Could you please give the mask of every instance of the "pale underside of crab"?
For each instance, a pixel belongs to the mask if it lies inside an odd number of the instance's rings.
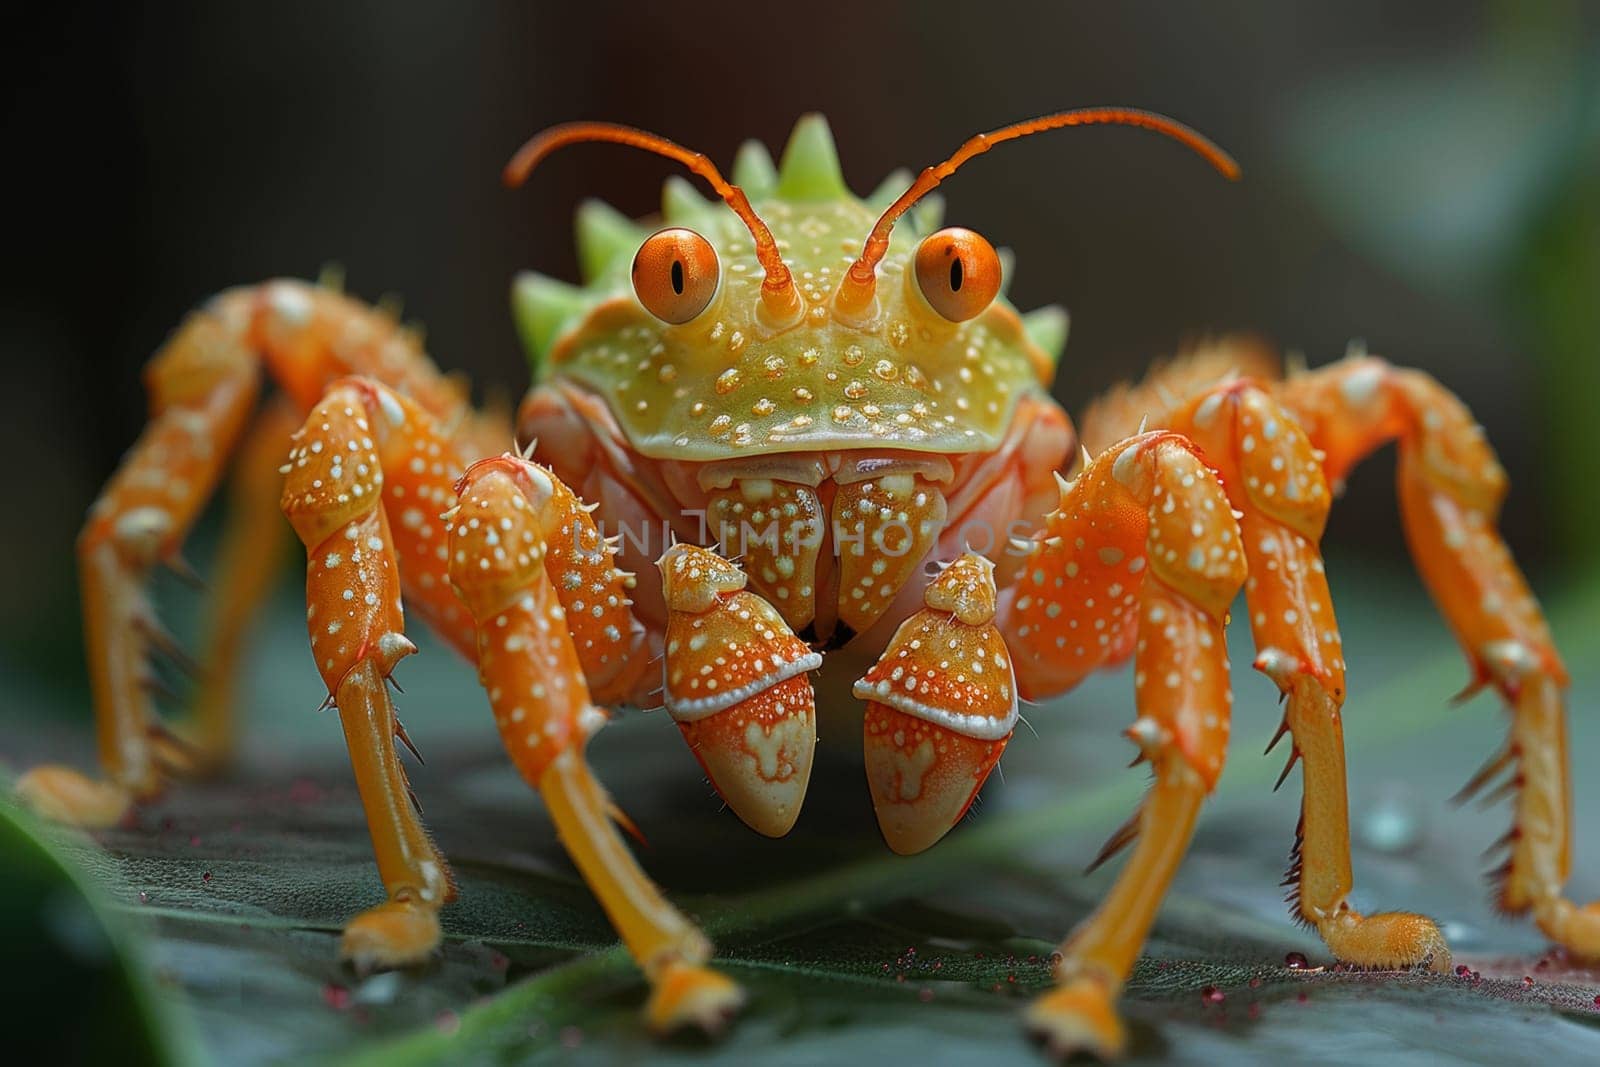
[[[1091,672],[1133,658],[1134,742],[1154,777],[1147,799],[1099,857],[1134,848],[1100,908],[1063,942],[1056,989],[1030,1005],[1027,1019],[1056,1049],[1116,1054],[1124,1041],[1114,1002],[1223,765],[1231,703],[1223,624],[1242,587],[1261,669],[1286,697],[1283,729],[1303,770],[1302,819],[1290,869],[1291,907],[1345,962],[1368,967],[1447,966],[1451,955],[1434,923],[1421,915],[1353,911],[1341,721],[1345,665],[1319,544],[1335,487],[1361,458],[1397,439],[1400,502],[1415,563],[1466,652],[1477,684],[1494,685],[1512,708],[1511,742],[1469,785],[1511,769],[1517,805],[1497,902],[1583,955],[1600,954],[1600,914],[1563,897],[1570,849],[1563,668],[1536,603],[1494,528],[1506,478],[1466,408],[1433,379],[1362,355],[1280,379],[1275,359],[1254,342],[1227,339],[1189,353],[1096,404],[1077,433],[1048,392],[1067,331],[1058,308],[1020,316],[1005,299],[1006,258],[971,230],[940,229],[929,191],[971,155],[1036,130],[1106,121],[1172,134],[1228,172],[1232,162],[1192,131],[1143,112],[1103,109],[1054,115],[978,138],[915,180],[901,172],[864,200],[846,189],[825,122],[803,118],[778,166],[753,142],[741,151],[729,184],[703,157],[627,127],[577,123],[541,134],[507,168],[514,184],[556,147],[606,139],[672,156],[711,182],[719,201],[671,179],[655,232],[593,202],[578,212],[582,287],[528,274],[513,285],[513,309],[536,370],[514,430],[526,448],[500,454],[514,427],[471,406],[392,317],[328,289],[284,280],[223,292],[187,319],[147,368],[153,420],[91,510],[78,546],[103,783],[54,765],[29,772],[20,789],[32,804],[66,821],[105,826],[167,781],[225,759],[244,627],[271,582],[279,505],[307,549],[307,618],[313,656],[341,719],[389,901],[350,920],[342,952],[360,966],[399,966],[426,956],[439,942],[438,910],[454,895],[448,867],[417,819],[395,741],[406,742],[384,682],[409,653],[401,602],[476,665],[509,756],[544,798],[562,841],[651,983],[651,1026],[718,1025],[740,1002],[738,987],[708,966],[712,946],[641,873],[613,824],[622,819],[587,766],[583,744],[616,705],[664,703],[699,763],[740,820],[769,837],[787,833],[802,808],[817,739],[813,671],[852,681],[872,799],[887,845],[906,854],[930,847],[962,818],[1011,739],[1020,701],[1061,695]],[[143,594],[149,568],[178,561],[182,541],[235,452],[239,453],[192,736],[162,729],[150,703],[148,655],[176,651]]]

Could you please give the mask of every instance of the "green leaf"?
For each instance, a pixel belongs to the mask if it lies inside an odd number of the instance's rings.
[[[25,1062],[37,1055],[63,1062],[139,1064],[177,1063],[193,1059],[187,1026],[156,998],[155,979],[119,918],[110,916],[97,887],[86,882],[40,831],[32,817],[0,801],[0,961],[7,970],[7,1048],[14,1062]]]
[[[456,869],[462,896],[443,913],[446,943],[435,963],[417,971],[358,979],[334,959],[341,921],[382,898],[334,718],[313,712],[321,695],[302,648],[303,611],[286,595],[266,623],[252,679],[245,768],[224,782],[182,785],[131,826],[67,847],[106,889],[123,921],[154,929],[159,998],[186,1005],[210,1055],[248,1064],[323,1055],[393,1067],[412,1063],[681,1060],[739,1063],[915,1058],[918,1062],[1039,1062],[1017,1021],[1027,997],[1048,985],[1052,948],[1098,901],[1118,866],[1084,879],[1080,867],[1136,803],[1145,783],[1116,732],[1132,713],[1126,673],[1094,678],[1067,699],[1028,709],[1029,722],[973,816],[929,853],[901,859],[882,848],[850,741],[860,722],[851,702],[824,696],[820,763],[800,825],[782,842],[757,838],[722,811],[668,720],[630,713],[593,743],[597,771],[650,840],[641,861],[718,942],[718,962],[751,992],[748,1008],[721,1041],[652,1041],[637,1021],[646,987],[565,858],[535,798],[504,763],[469,669],[432,644],[402,669],[401,715],[429,761],[412,773],[430,827]],[[1504,722],[1487,696],[1460,710],[1446,705],[1465,675],[1458,653],[1409,578],[1340,564],[1330,562],[1351,669],[1347,719],[1358,907],[1422,909],[1443,921],[1457,953],[1482,979],[1291,971],[1286,952],[1328,961],[1317,939],[1288,920],[1277,888],[1297,817],[1296,781],[1272,794],[1278,763],[1257,755],[1277,723],[1271,684],[1251,673],[1247,631],[1231,631],[1238,691],[1232,759],[1123,1001],[1137,1059],[1367,1061],[1389,1054],[1517,1062],[1600,1057],[1592,976],[1542,955],[1542,941],[1531,925],[1499,922],[1482,894],[1478,851],[1505,828],[1505,814],[1450,810],[1444,799],[1503,738]],[[1600,606],[1596,582],[1569,584],[1553,618],[1581,695],[1600,685],[1600,630],[1583,624]],[[1592,840],[1600,789],[1578,775],[1577,892],[1600,881]],[[1600,751],[1600,722],[1573,717],[1573,752]],[[855,669],[841,662],[825,674],[824,692]],[[7,717],[8,738],[31,735]]]

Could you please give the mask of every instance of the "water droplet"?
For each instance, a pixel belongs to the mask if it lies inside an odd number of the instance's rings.
[[[1290,969],[1305,969],[1309,966],[1309,962],[1307,958],[1303,953],[1297,952],[1290,952],[1285,955],[1284,965]]]
[[[1418,846],[1423,832],[1422,806],[1414,789],[1404,783],[1386,783],[1377,790],[1376,794],[1368,803],[1358,822],[1358,837],[1365,846],[1380,853],[1392,855],[1407,853]]]
[[[148,893],[144,891],[140,891],[138,894],[138,901],[141,903],[148,903],[149,899]]]

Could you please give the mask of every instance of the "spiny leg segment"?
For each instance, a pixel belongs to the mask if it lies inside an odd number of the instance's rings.
[[[1446,972],[1452,957],[1436,924],[1425,916],[1399,912],[1363,916],[1346,902],[1353,885],[1341,710],[1346,692],[1343,650],[1319,545],[1332,500],[1318,456],[1298,423],[1261,386],[1236,378],[1201,391],[1162,421],[1192,439],[1215,465],[1239,520],[1249,572],[1246,589],[1258,669],[1272,679],[1286,699],[1283,723],[1273,744],[1289,733],[1292,749],[1284,776],[1300,761],[1303,775],[1302,812],[1286,883],[1295,916],[1316,929],[1338,959],[1369,969],[1422,966]]]
[[[360,968],[401,966],[428,956],[439,942],[438,909],[455,894],[448,868],[418,820],[407,776],[397,757],[396,742],[407,740],[385,684],[398,661],[417,650],[404,634],[398,554],[384,501],[387,480],[441,443],[431,416],[374,382],[351,378],[334,384],[293,438],[285,475],[281,507],[307,550],[307,622],[313,655],[341,721],[388,902],[355,917],[346,928],[340,952]]]
[[[635,862],[613,823],[625,820],[590,769],[583,751],[587,738],[607,720],[592,700],[570,624],[575,614],[562,607],[553,577],[584,567],[583,585],[611,583],[620,591],[623,576],[580,503],[547,470],[512,454],[474,463],[457,486],[460,503],[450,514],[450,580],[478,623],[478,665],[506,750],[524,778],[541,792],[563,844],[653,987],[645,1018],[654,1030],[667,1031],[688,1023],[715,1030],[743,999],[737,985],[704,966],[712,947],[702,933],[666,900]]]
[[[52,818],[92,827],[110,826],[121,820],[132,802],[156,796],[173,761],[188,763],[181,749],[164,730],[152,706],[151,651],[176,647],[156,618],[145,590],[146,575],[158,562],[183,567],[178,553],[186,534],[215,487],[233,445],[243,433],[256,402],[261,376],[256,358],[222,319],[204,311],[191,315],[146,368],[152,420],[92,508],[77,545],[91,688],[95,705],[99,757],[110,782],[96,783],[69,767],[49,765],[32,769],[17,785],[23,800]]]
[[[423,544],[450,498],[449,486],[460,471],[454,448],[477,454],[495,419],[474,414],[460,385],[441,374],[422,350],[418,337],[384,308],[372,308],[325,287],[281,279],[221,292],[188,316],[145,369],[153,418],[91,509],[78,544],[86,646],[101,762],[111,782],[97,782],[68,767],[37,767],[18,782],[20,797],[55,820],[105,827],[123,818],[132,803],[157,796],[167,777],[213,767],[228,756],[241,645],[253,606],[265,595],[276,551],[277,467],[288,444],[287,406],[304,413],[318,402],[331,381],[352,373],[369,373],[411,399],[449,431],[439,451],[389,480],[391,502],[410,492],[393,533],[417,585],[407,591],[452,645],[471,651],[471,624],[443,581],[442,545]],[[229,456],[246,432],[263,376],[286,394],[257,418],[235,467],[233,505],[224,533],[218,581],[211,596],[208,654],[195,666],[159,624],[145,592],[147,573],[157,561],[188,574],[179,552],[185,536],[210,497]],[[198,674],[193,740],[165,730],[150,697],[164,688],[148,659],[159,652]],[[423,548],[430,558],[419,565],[407,553]]]
[[[1398,492],[1407,538],[1415,565],[1468,657],[1474,675],[1470,689],[1493,684],[1512,711],[1509,744],[1470,781],[1463,795],[1471,795],[1507,768],[1516,797],[1513,827],[1501,842],[1511,854],[1497,871],[1499,907],[1512,914],[1531,910],[1543,932],[1583,956],[1600,957],[1600,905],[1577,906],[1564,897],[1564,886],[1570,871],[1571,811],[1565,701],[1569,678],[1535,598],[1495,527],[1509,481],[1467,408],[1431,377],[1369,357],[1355,356],[1283,381],[1279,395],[1323,453],[1326,476],[1336,484],[1361,460],[1388,441],[1399,440]]]

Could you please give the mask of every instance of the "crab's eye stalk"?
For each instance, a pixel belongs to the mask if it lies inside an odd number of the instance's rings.
[[[1001,284],[1001,265],[997,253],[984,237],[968,229],[953,227],[938,231],[924,239],[916,252],[914,266],[918,287],[928,302],[942,317],[953,322],[967,321],[978,315],[996,298]]]
[[[719,278],[719,262],[715,251],[709,241],[694,231],[684,228],[667,228],[654,233],[641,246],[632,264],[632,281],[639,300],[652,315],[670,324],[682,324],[692,319],[705,309],[716,292]]]

